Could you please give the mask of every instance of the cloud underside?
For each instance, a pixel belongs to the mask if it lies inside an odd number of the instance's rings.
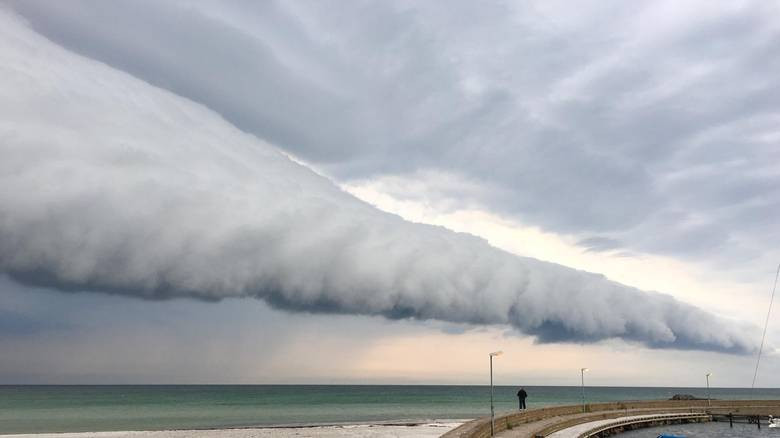
[[[458,201],[454,206],[475,205],[551,232],[572,234],[586,250],[660,254],[709,263],[719,269],[776,265],[780,235],[771,219],[780,216],[780,175],[777,142],[780,137],[780,9],[776,3],[756,1],[713,5],[709,1],[630,3],[615,1],[586,3],[573,10],[568,2],[458,2],[435,3],[373,2],[335,6],[325,2],[239,2],[71,1],[66,3],[28,0],[11,3],[35,29],[62,45],[211,108],[244,131],[252,133],[328,171],[341,181],[396,176],[408,179],[425,172],[444,172],[479,184],[479,195],[428,180],[430,191],[416,194],[405,188],[394,195],[438,202],[443,193]]]
[[[437,227],[410,223],[380,211],[344,193],[329,180],[288,159],[273,146],[237,129],[210,109],[61,48],[28,28],[18,16],[0,8],[0,207],[0,270],[21,282],[63,290],[89,290],[152,299],[184,297],[206,300],[240,297],[258,298],[280,309],[299,312],[323,312],[451,321],[456,323],[509,325],[541,342],[594,342],[615,337],[654,348],[675,348],[747,353],[756,350],[754,331],[722,319],[663,294],[639,291],[596,275],[499,251],[480,239]]]

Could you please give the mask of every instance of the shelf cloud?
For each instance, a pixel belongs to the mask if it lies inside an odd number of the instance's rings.
[[[211,108],[242,131],[252,133],[328,172],[341,183],[396,177],[409,183],[401,196],[439,204],[445,194],[455,209],[474,206],[551,233],[571,235],[588,252],[662,255],[755,279],[768,277],[780,256],[780,233],[771,218],[780,216],[780,156],[777,149],[780,103],[780,6],[777,2],[751,1],[716,4],[702,0],[635,3],[616,0],[586,1],[573,10],[569,1],[479,2],[352,2],[226,1],[75,0],[64,2],[28,0],[9,2],[39,33],[71,50]],[[444,173],[477,184],[480,197],[471,192],[424,176]],[[410,189],[424,184],[425,192]]]
[[[257,298],[286,311],[371,315],[485,325],[507,325],[542,342],[593,342],[617,338],[651,347],[750,353],[757,348],[755,328],[734,323],[660,293],[641,291],[609,280],[605,277],[503,252],[476,237],[433,226],[412,223],[374,208],[339,189],[333,182],[285,156],[275,146],[242,131],[210,109],[103,64],[64,49],[30,29],[20,17],[0,7],[0,265],[0,271],[21,282],[66,291],[93,291],[156,300],[179,298],[218,300],[229,297]],[[273,104],[260,99],[251,103],[258,107]]]

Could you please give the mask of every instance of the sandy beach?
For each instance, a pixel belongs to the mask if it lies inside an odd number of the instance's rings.
[[[136,431],[60,433],[25,434],[0,435],[3,438],[291,438],[295,437],[302,438],[310,437],[323,438],[342,438],[361,437],[386,438],[438,437],[466,421],[451,420],[453,421],[437,421],[415,424],[369,424],[297,427],[253,428],[197,430]]]

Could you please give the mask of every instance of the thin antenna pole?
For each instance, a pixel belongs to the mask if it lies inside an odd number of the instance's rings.
[[[751,387],[751,389],[754,389],[758,371],[766,334],[771,312],[772,306],[774,299],[778,278],[780,275],[780,263],[777,269],[776,276],[773,287],[766,319],[765,324],[763,331],[762,339],[757,359],[754,375]]]

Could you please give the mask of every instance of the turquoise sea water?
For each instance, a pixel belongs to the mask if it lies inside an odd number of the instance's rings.
[[[42,386],[0,386],[0,434],[42,432],[57,432],[238,427],[262,425],[323,424],[329,423],[472,418],[489,414],[489,386],[404,386],[358,385],[260,385]],[[586,387],[586,397],[589,402],[624,400],[667,399],[678,392],[704,397],[707,392],[703,388]],[[527,386],[529,408],[542,406],[580,403],[580,387]],[[722,399],[744,399],[751,398],[780,399],[780,389],[728,389],[712,388],[712,397]],[[495,402],[498,413],[516,409],[516,387],[495,387]]]

